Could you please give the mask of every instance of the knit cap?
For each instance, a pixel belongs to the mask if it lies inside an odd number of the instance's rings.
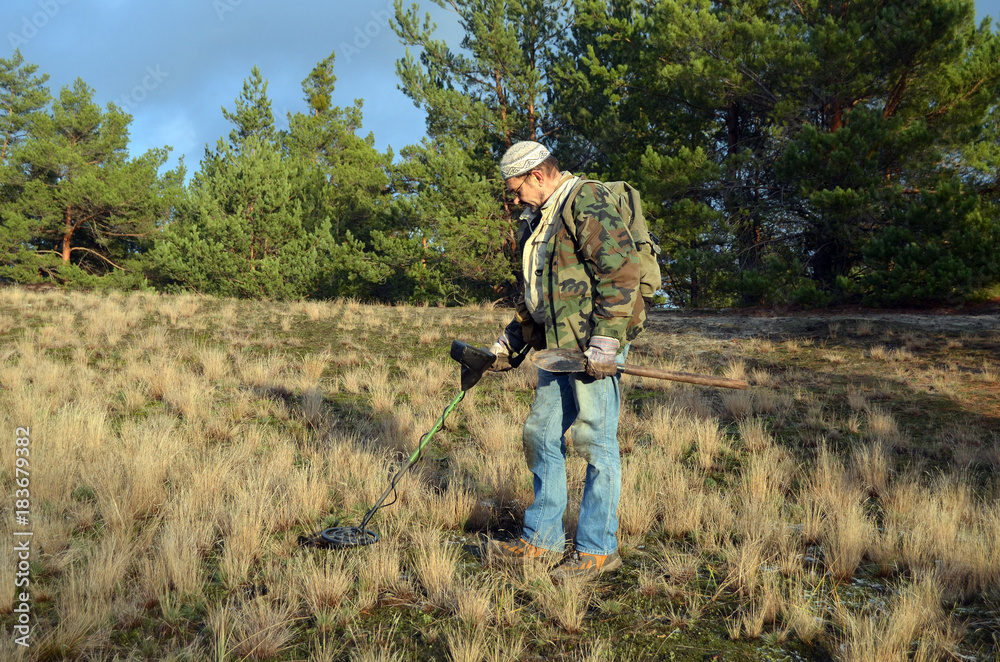
[[[512,145],[503,156],[500,163],[501,176],[505,180],[521,175],[535,168],[551,155],[549,150],[540,143],[532,141],[521,141]]]

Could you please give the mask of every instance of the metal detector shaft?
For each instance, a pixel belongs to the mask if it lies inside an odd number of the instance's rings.
[[[389,485],[376,502],[365,515],[357,528],[363,530],[371,518],[382,505],[390,493],[395,489],[395,485],[405,472],[409,470],[420,458],[422,452],[435,433],[441,429],[446,418],[461,401],[465,395],[465,390],[459,392],[455,398],[446,407],[431,429],[423,435],[416,449],[411,455],[407,462],[394,476]]]
[[[416,449],[407,462],[392,478],[388,487],[373,506],[369,509],[358,526],[336,526],[322,530],[315,539],[332,548],[339,549],[363,546],[373,544],[379,540],[378,533],[365,528],[369,521],[380,508],[384,507],[384,503],[402,477],[419,459],[423,450],[437,431],[441,429],[446,418],[464,397],[466,391],[474,386],[496,361],[496,356],[485,349],[480,349],[459,340],[453,340],[449,356],[461,365],[461,391],[444,410],[431,429],[422,436]],[[304,538],[308,542],[314,538]]]

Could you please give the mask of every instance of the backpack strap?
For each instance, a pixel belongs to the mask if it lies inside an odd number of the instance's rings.
[[[621,195],[616,194],[606,183],[599,180],[595,180],[580,178],[580,179],[564,200],[560,215],[563,222],[575,238],[577,236],[575,220],[572,212],[573,204],[580,193],[584,185],[589,184],[595,184],[604,188],[611,196],[619,201],[619,211],[624,213],[626,210],[622,209],[622,203],[628,204],[628,200],[623,200]],[[631,207],[627,209],[628,217],[623,216],[627,230],[631,233],[631,226],[632,212]]]

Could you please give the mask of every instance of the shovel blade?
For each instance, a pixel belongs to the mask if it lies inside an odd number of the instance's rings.
[[[569,349],[550,349],[535,352],[531,357],[532,363],[541,369],[555,373],[563,373],[584,372],[586,368],[586,358],[581,350]]]

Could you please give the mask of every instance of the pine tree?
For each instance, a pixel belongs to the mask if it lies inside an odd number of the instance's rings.
[[[19,190],[17,198],[6,203],[3,212],[5,223],[18,230],[21,236],[4,236],[11,257],[2,268],[4,275],[19,280],[36,280],[42,277],[61,282],[92,286],[103,283],[141,284],[141,258],[151,247],[183,178],[183,166],[161,177],[157,171],[167,161],[168,149],[154,149],[135,159],[127,155],[129,116],[111,103],[103,111],[93,100],[93,90],[78,79],[72,87],[63,88],[50,113],[35,113],[23,142],[12,149],[7,164],[13,175],[8,184]]]
[[[783,19],[787,11],[781,3],[735,1],[726,3],[664,1],[652,3],[625,0],[608,4],[594,0],[578,0],[575,6],[573,38],[559,71],[556,108],[565,120],[566,137],[606,179],[632,179],[644,194],[652,228],[659,233],[667,256],[665,288],[676,305],[751,303],[761,300],[760,274],[775,262],[771,219],[779,205],[773,186],[773,162],[780,115],[774,113],[781,88],[787,88],[801,47],[794,28]]]
[[[938,204],[935,190],[950,190],[949,196],[996,195],[995,119],[999,62],[996,36],[986,24],[976,29],[970,0],[864,0],[852,3],[680,0],[656,2],[576,0],[570,55],[559,69],[556,107],[567,131],[565,139],[601,171],[637,181],[670,260],[666,266],[667,285],[675,302],[724,304],[795,300],[808,303],[879,298],[873,288],[887,286],[891,279],[867,278],[866,249],[888,229],[923,216],[913,206]],[[936,228],[920,221],[920,231],[958,262],[978,259],[957,249],[970,243],[944,241],[947,226],[964,224],[988,246],[991,234],[962,203],[943,205],[958,216],[942,216]],[[947,184],[957,176],[965,183],[957,192]]]
[[[228,140],[220,139],[214,151],[208,149],[183,201],[178,206],[174,220],[168,227],[152,258],[154,275],[168,288],[187,289],[224,296],[294,298],[312,295],[319,289],[324,266],[333,260],[338,250],[331,237],[328,218],[305,227],[301,201],[297,197],[296,168],[286,157],[275,126],[265,82],[255,66],[232,111],[223,108],[223,115],[235,124]]]
[[[238,151],[250,137],[256,137],[265,142],[273,143],[278,137],[270,99],[267,95],[268,82],[264,79],[258,67],[254,64],[249,78],[245,80],[241,94],[235,101],[233,112],[221,107],[224,118],[235,124],[229,135],[229,147]]]
[[[558,128],[548,106],[550,73],[564,38],[564,1],[528,0],[514,3],[495,0],[434,1],[458,13],[465,35],[458,52],[436,37],[429,15],[422,20],[415,6],[407,10],[397,1],[395,30],[405,45],[422,49],[419,62],[409,53],[396,65],[403,91],[427,112],[427,138],[421,145],[404,148],[399,169],[407,194],[404,204],[413,229],[383,237],[398,246],[406,243],[423,254],[419,261],[410,263],[415,281],[453,285],[443,294],[458,297],[494,295],[496,285],[513,282],[512,254],[517,212],[506,205],[497,163],[504,150],[518,140],[553,141]]]
[[[956,177],[949,181],[941,181],[934,191],[924,191],[914,199],[905,200],[897,218],[885,231],[871,238],[862,249],[866,270],[861,279],[864,294],[863,303],[871,305],[906,305],[934,303],[962,303],[968,294],[985,285],[997,282],[1000,277],[1000,265],[996,258],[1000,245],[1000,223],[977,196],[968,194]]]
[[[336,79],[333,70],[335,56],[332,54],[317,65],[303,83],[308,112],[289,115],[289,130],[285,143],[289,156],[301,167],[305,189],[301,192],[306,219],[330,220],[334,238],[338,240],[350,235],[367,243],[373,230],[386,229],[392,195],[391,181],[393,155],[390,149],[384,154],[374,149],[374,136],[370,133],[364,137],[357,135],[362,127],[362,102],[357,99],[352,107],[342,108],[331,105]]]
[[[0,278],[7,278],[22,282],[33,282],[41,276],[25,262],[31,259],[31,247],[33,220],[15,212],[13,206],[20,198],[26,178],[25,174],[9,157],[23,144],[28,135],[31,124],[50,101],[50,94],[46,85],[47,75],[36,76],[37,65],[27,64],[17,49],[11,59],[0,59],[0,132],[2,136],[2,146],[0,150],[0,249],[4,257],[0,261]]]
[[[51,96],[45,84],[48,79],[47,73],[37,77],[37,65],[27,64],[18,48],[10,59],[0,58],[0,134],[2,141],[0,148],[0,164],[6,164],[9,156],[27,137],[30,124],[38,112],[48,105]]]
[[[380,153],[374,149],[374,135],[358,136],[363,124],[362,103],[359,99],[349,108],[334,107],[332,98],[336,81],[334,71],[335,54],[331,54],[314,68],[302,84],[308,112],[289,115],[289,131],[284,143],[289,157],[296,166],[296,197],[301,200],[304,226],[310,233],[327,226],[336,246],[336,258],[321,267],[323,273],[318,294],[325,296],[352,296],[366,299],[404,297],[409,293],[385,291],[385,282],[393,271],[388,251],[372,251],[372,239],[391,229],[393,222],[393,152]]]
[[[223,296],[295,298],[310,295],[318,286],[317,260],[330,250],[328,226],[318,227],[318,237],[305,231],[302,225],[300,205],[291,196],[290,170],[278,149],[259,135],[250,135],[241,140],[239,152],[220,142],[210,176],[201,176],[192,183],[188,196],[179,206],[175,221],[168,226],[166,235],[154,254],[157,270],[170,286]]]
[[[916,299],[899,288],[906,278],[924,300],[959,300],[976,282],[958,269],[907,270],[898,267],[916,254],[909,245],[890,246],[886,241],[910,238],[929,250],[921,260],[940,252],[939,265],[980,264],[977,246],[995,250],[996,223],[977,221],[980,207],[977,188],[959,186],[955,180],[966,167],[961,158],[966,142],[978,132],[1000,92],[1000,38],[986,26],[975,26],[973,2],[966,0],[922,0],[915,3],[864,2],[841,6],[806,6],[801,13],[814,63],[804,69],[806,95],[799,112],[804,123],[784,147],[777,174],[789,191],[789,204],[809,211],[799,215],[813,280],[824,295],[850,301],[862,295],[867,303],[911,302]],[[940,283],[927,282],[933,270]]]

